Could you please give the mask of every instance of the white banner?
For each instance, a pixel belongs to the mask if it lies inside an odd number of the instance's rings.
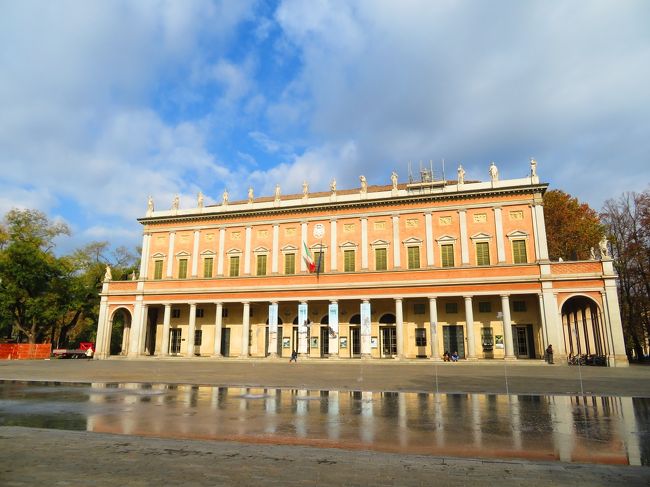
[[[278,325],[278,303],[273,303],[269,305],[268,317],[269,323],[269,333],[277,333]]]
[[[339,330],[338,311],[338,303],[330,303],[329,306],[328,321],[330,330],[330,334],[331,333],[338,335]]]
[[[361,335],[370,336],[371,332],[371,310],[369,302],[362,302],[360,310],[361,310]]]
[[[306,333],[307,331],[308,308],[306,302],[298,305],[298,329],[300,333]]]

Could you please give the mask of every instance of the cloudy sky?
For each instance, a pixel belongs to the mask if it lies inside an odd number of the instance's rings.
[[[75,247],[96,239],[133,247],[141,241],[141,226],[134,220],[145,213],[147,196],[151,193],[158,209],[168,209],[175,194],[180,194],[181,207],[194,207],[198,190],[205,192],[207,202],[219,201],[225,187],[233,200],[244,196],[250,184],[257,196],[270,195],[278,182],[284,194],[300,192],[306,178],[312,191],[325,189],[334,177],[341,189],[359,186],[358,175],[365,174],[370,184],[387,184],[392,169],[405,181],[409,162],[432,161],[438,171],[444,158],[448,177],[455,178],[455,168],[462,162],[468,179],[486,180],[489,161],[495,161],[503,178],[525,176],[530,156],[537,159],[540,178],[599,209],[606,199],[650,187],[650,7],[647,0],[500,1],[424,0],[308,0],[264,1],[246,0],[0,1],[0,212],[15,207],[37,208],[70,224],[75,237],[63,246]]]

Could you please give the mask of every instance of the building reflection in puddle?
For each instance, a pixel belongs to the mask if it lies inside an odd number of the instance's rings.
[[[488,458],[504,458],[616,464],[646,465],[650,464],[650,399],[589,396],[549,396],[332,391],[151,384],[99,384],[71,386],[26,383],[0,382],[0,424],[71,429],[85,429],[95,432],[176,438],[188,438],[305,445],[430,455]]]

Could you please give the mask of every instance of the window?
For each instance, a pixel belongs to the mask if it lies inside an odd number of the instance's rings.
[[[257,255],[257,269],[256,274],[259,276],[263,276],[267,274],[267,255]]]
[[[222,307],[222,317],[228,317],[228,309],[224,307],[223,309]]]
[[[354,272],[355,270],[355,250],[345,250],[344,253],[344,271],[347,272]]]
[[[182,279],[187,278],[187,269],[188,259],[179,259],[178,279]]]
[[[173,308],[171,313],[171,317],[174,318],[180,318],[181,312],[182,311],[178,308]]]
[[[484,351],[492,351],[494,342],[493,337],[493,331],[491,327],[483,327],[481,330],[481,334],[482,346]]]
[[[476,260],[478,266],[485,266],[490,265],[489,244],[488,242],[476,242]]]
[[[201,346],[202,342],[202,330],[195,330],[194,342],[194,346]]]
[[[213,260],[215,260],[211,257],[207,257],[205,258],[204,259],[204,273],[203,271],[204,278],[208,278],[212,277],[213,267]]]
[[[420,248],[417,246],[411,246],[407,247],[408,257],[408,269],[420,269]]]
[[[453,303],[445,303],[445,312],[448,314],[454,314],[458,313],[458,303],[457,303],[451,302]]]
[[[379,271],[380,270],[387,270],[387,248],[376,248],[375,251],[375,269]]]
[[[239,256],[231,256],[229,259],[229,276],[231,277],[235,277],[239,276]]]
[[[520,264],[527,263],[526,242],[525,240],[512,240],[513,258],[513,262],[516,264]]]
[[[154,279],[162,279],[163,265],[163,260],[155,260],[154,263]]]
[[[479,312],[482,313],[487,313],[491,312],[491,303],[489,302],[479,302]]]
[[[289,254],[285,254],[284,258],[285,274],[292,275],[290,274],[295,274],[295,254],[293,253],[287,253]]]
[[[527,308],[526,303],[525,301],[513,301],[513,311],[518,312],[526,312]]]
[[[454,267],[454,248],[453,244],[444,244],[440,246],[441,250],[441,263],[442,267]]]
[[[421,303],[415,303],[414,306],[414,314],[425,314],[425,304]]]
[[[422,328],[416,328],[415,331],[415,345],[419,347],[423,347],[427,345],[426,334],[426,329]]]
[[[314,263],[316,267],[314,272],[320,273],[324,271],[325,263],[325,253],[324,251],[314,252]]]
[[[196,310],[195,314],[197,318],[201,318],[204,317],[204,309],[202,308],[196,308]]]

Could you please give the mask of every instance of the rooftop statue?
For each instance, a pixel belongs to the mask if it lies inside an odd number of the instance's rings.
[[[281,193],[281,189],[279,184],[276,184],[275,191],[275,200],[278,201],[280,200]]]
[[[106,265],[105,273],[104,277],[104,281],[108,281],[112,280],[112,274],[111,270],[110,265]]]
[[[224,191],[222,197],[222,205],[228,205],[229,199],[229,194],[227,189],[224,189]]]
[[[253,203],[254,197],[254,191],[252,186],[248,188],[248,201],[249,203]]]
[[[202,192],[200,190],[197,196],[197,207],[199,208],[203,208],[204,204],[204,196]]]
[[[398,178],[398,176],[396,172],[394,170],[391,175],[392,188],[393,190],[397,190]]]
[[[606,237],[607,236],[603,236],[599,243],[599,247],[601,256],[601,260],[603,258],[609,257],[608,241]]]
[[[489,173],[491,181],[494,182],[498,181],[499,176],[498,171],[498,169],[494,162],[491,162],[490,168],[489,169]]]
[[[332,179],[330,183],[330,190],[332,193],[336,193],[337,187],[336,179]]]
[[[464,181],[465,171],[462,166],[463,165],[459,165],[457,172],[457,183],[460,185],[464,184]]]
[[[303,192],[303,197],[306,198],[308,197],[309,189],[309,187],[307,181],[304,181],[302,186]]]
[[[531,158],[530,161],[530,173],[531,177],[536,177],[537,175],[536,171],[537,169],[537,161],[533,158]]]
[[[360,179],[361,187],[361,191],[362,193],[366,193],[367,191],[367,181],[364,175],[362,175],[358,178]]]
[[[152,196],[148,196],[147,209],[147,215],[151,215],[154,211],[154,202]]]
[[[180,201],[178,193],[173,199],[171,209],[174,210],[178,210],[179,208],[179,203]]]

